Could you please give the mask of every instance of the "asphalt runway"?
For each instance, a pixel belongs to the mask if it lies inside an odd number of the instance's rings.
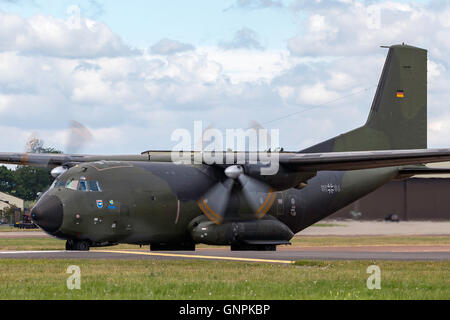
[[[94,259],[159,260],[177,260],[184,259],[234,261],[264,263],[273,263],[290,264],[300,260],[384,260],[415,261],[450,261],[450,245],[425,245],[379,246],[374,246],[304,247],[284,247],[275,252],[266,252],[252,251],[240,252],[214,248],[201,248],[194,252],[185,251],[169,252],[151,252],[147,249],[120,249],[109,248],[95,249],[88,252],[50,251],[0,251],[0,259]]]

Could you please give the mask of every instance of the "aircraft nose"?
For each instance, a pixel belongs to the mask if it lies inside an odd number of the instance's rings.
[[[31,216],[34,222],[45,231],[52,233],[58,231],[62,224],[63,220],[63,206],[61,200],[56,196],[48,196],[40,200],[31,211]]]

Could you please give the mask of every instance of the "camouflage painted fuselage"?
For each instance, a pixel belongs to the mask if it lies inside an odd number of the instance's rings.
[[[58,197],[63,205],[63,220],[60,228],[48,233],[63,239],[88,240],[93,243],[128,243],[143,244],[193,242],[187,225],[194,219],[203,215],[197,203],[200,197],[217,182],[212,167],[201,165],[197,166],[177,165],[172,163],[114,162],[89,163],[74,167],[58,178],[58,182],[82,177],[99,181],[101,192],[86,192],[69,189],[63,186],[52,188],[41,197],[40,201],[53,196]],[[265,218],[272,216],[285,224],[295,233],[313,224],[372,191],[396,177],[398,169],[388,168],[352,171],[319,171],[302,190],[290,189],[278,192]],[[228,209],[233,220],[253,220],[250,209],[237,192],[231,199]]]

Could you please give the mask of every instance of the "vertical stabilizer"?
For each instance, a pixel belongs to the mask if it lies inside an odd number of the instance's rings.
[[[382,150],[427,149],[427,50],[406,45],[395,45],[390,47],[366,125],[301,151],[303,152],[332,152],[355,151]]]

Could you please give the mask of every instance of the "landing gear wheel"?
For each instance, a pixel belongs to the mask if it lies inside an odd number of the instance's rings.
[[[74,240],[67,240],[66,243],[66,250],[69,251],[89,251],[90,247],[90,242],[89,242],[85,240],[78,241]]]
[[[90,247],[90,243],[87,241],[83,240],[81,241],[77,241],[75,244],[75,250],[80,251],[89,251]]]
[[[66,251],[70,251],[74,250],[74,241],[72,240],[67,240],[66,243],[65,247]]]

